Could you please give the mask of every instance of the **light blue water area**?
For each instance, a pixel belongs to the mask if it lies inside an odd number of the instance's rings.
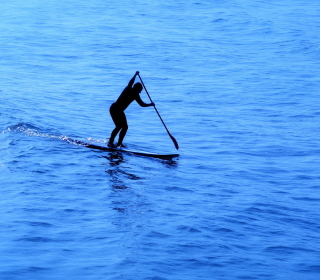
[[[319,170],[320,107],[319,103],[320,7],[317,1],[235,1],[231,0],[199,1],[101,1],[12,0],[1,3],[0,43],[0,176],[1,182],[0,219],[0,279],[116,279],[185,280],[204,279],[293,279],[314,280],[320,277]],[[65,137],[106,143],[113,126],[108,109],[138,69],[141,76],[167,127],[180,145],[180,158],[171,161],[93,150],[66,142]],[[153,108],[142,108],[133,103],[126,111],[130,128],[124,142],[131,148],[163,152],[176,152],[172,142]],[[141,96],[145,102],[150,102],[144,91]]]

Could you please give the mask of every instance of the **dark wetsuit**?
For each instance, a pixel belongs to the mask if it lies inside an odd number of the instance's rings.
[[[122,141],[128,129],[128,126],[126,116],[124,112],[127,107],[135,100],[140,106],[145,107],[149,107],[150,105],[143,102],[140,97],[140,92],[133,88],[133,84],[136,76],[136,74],[129,82],[126,88],[122,92],[118,99],[110,107],[110,114],[116,127],[112,132],[109,143],[113,143],[114,139],[120,130],[120,132],[118,144],[122,144]]]

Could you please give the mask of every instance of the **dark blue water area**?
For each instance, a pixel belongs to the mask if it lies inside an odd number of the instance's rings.
[[[129,1],[24,1],[15,0],[1,4],[0,59],[0,195],[0,279],[13,280],[40,279],[185,280],[202,279],[293,279],[314,280],[320,277],[320,221],[319,128],[320,108],[319,101],[320,7],[315,1],[233,1],[229,0],[157,2]],[[106,144],[113,126],[108,110],[133,75],[138,70],[167,127],[180,145],[178,152],[153,108],[141,108],[134,102],[126,111],[129,127],[124,143],[132,149],[181,154],[177,159],[166,160],[95,150],[65,141],[66,137]],[[150,101],[143,91],[140,97],[146,102]]]

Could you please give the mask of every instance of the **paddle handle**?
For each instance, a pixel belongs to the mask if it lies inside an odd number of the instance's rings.
[[[162,118],[157,109],[155,105],[154,104],[154,108],[159,117],[168,133],[169,133],[169,131],[166,126]],[[138,75],[143,86],[151,102],[154,103],[151,98],[141,78],[140,74],[138,74]]]
[[[177,150],[179,149],[179,146],[176,140],[171,134],[168,129],[163,120],[155,105],[154,104],[154,108],[160,119],[167,132],[169,136],[172,140]],[[150,95],[147,90],[139,73],[136,75],[138,75],[142,85],[146,92],[151,102],[154,103],[152,100]]]

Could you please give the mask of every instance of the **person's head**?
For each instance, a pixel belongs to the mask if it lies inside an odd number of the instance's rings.
[[[136,92],[140,93],[141,92],[143,88],[141,83],[140,82],[136,82],[138,83],[134,84],[133,88]]]

